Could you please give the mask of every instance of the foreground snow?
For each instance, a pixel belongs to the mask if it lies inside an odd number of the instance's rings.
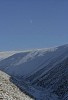
[[[13,84],[9,81],[9,79],[10,77],[6,74],[0,71],[0,100],[34,100],[32,99],[28,96],[26,95],[22,92]]]

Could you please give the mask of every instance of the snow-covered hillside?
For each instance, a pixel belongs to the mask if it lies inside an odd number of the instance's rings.
[[[5,72],[11,76],[10,82],[11,80],[14,83],[20,88],[25,91],[29,94],[33,96],[38,100],[68,100],[67,93],[68,95],[68,45],[64,45],[62,46],[52,48],[44,49],[40,49],[23,52],[19,52],[15,53],[11,56],[10,56],[5,59],[0,61],[0,70],[4,71]]]

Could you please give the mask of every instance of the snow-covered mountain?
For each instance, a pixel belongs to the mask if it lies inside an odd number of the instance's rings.
[[[68,44],[61,46],[52,48],[44,49],[40,49],[28,51],[23,52],[25,51],[15,53],[12,55],[0,61],[0,70],[4,71],[5,72],[11,76],[10,82],[11,80],[14,83],[20,88],[25,91],[29,94],[36,98],[38,100],[68,100],[68,94],[67,96],[68,92]]]

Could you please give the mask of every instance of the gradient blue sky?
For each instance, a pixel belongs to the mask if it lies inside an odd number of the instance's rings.
[[[0,51],[11,50],[29,49],[38,48],[44,48],[56,46],[66,44],[68,43],[68,0],[0,0]]]

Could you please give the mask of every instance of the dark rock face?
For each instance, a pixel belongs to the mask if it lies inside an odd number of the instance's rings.
[[[59,65],[54,66],[54,68],[53,68],[47,72],[47,73],[42,75],[42,72],[40,76],[41,77],[36,78],[35,76],[34,78],[32,74],[32,77],[30,76],[29,80],[33,80],[31,82],[31,84],[37,86],[35,87],[40,87],[44,89],[51,89],[52,93],[56,93],[54,94],[58,95],[58,97],[62,99],[65,95],[66,94],[68,93],[68,58],[65,59],[65,60],[58,64]],[[40,74],[38,72],[35,73]],[[42,70],[43,69],[39,70],[42,71]]]

